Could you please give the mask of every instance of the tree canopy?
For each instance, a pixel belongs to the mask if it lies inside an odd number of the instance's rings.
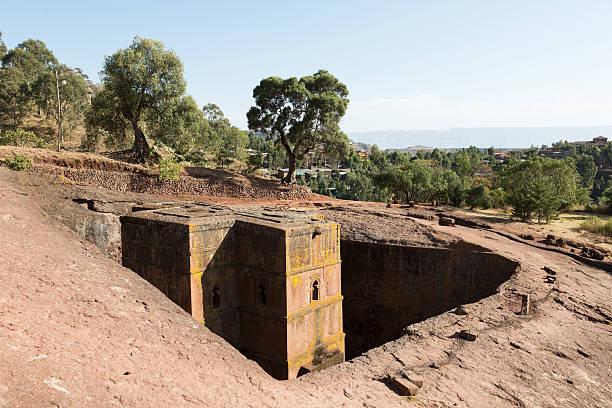
[[[11,120],[14,131],[19,126],[24,118],[30,114],[35,106],[44,111],[48,117],[52,118],[57,126],[58,149],[62,145],[64,133],[72,128],[82,120],[87,101],[87,78],[79,69],[72,69],[60,63],[42,41],[29,39],[21,43],[13,49],[7,51],[0,37],[0,55],[2,55],[2,65],[0,69],[0,112]]]
[[[402,166],[391,166],[376,176],[375,181],[380,187],[387,188],[392,192],[398,196],[404,196],[406,202],[413,201],[425,200],[432,188],[433,170],[429,165],[421,160],[413,160]]]
[[[289,170],[284,182],[295,183],[296,159],[300,159],[320,144],[325,144],[326,152],[344,155],[348,152],[348,139],[339,127],[340,120],[345,114],[348,104],[348,88],[327,71],[321,70],[313,75],[304,77],[283,79],[278,77],[269,77],[264,79],[252,90],[256,106],[251,107],[247,114],[249,129],[265,133],[285,148],[288,158]]]
[[[63,64],[57,64],[49,67],[41,72],[33,86],[34,91],[39,107],[44,110],[46,114],[54,120],[57,126],[58,131],[57,136],[57,146],[59,150],[64,142],[64,134],[82,120],[84,113],[88,106],[88,86],[86,80],[86,76],[78,70],[74,70]]]
[[[572,159],[566,160],[558,160],[536,156],[524,161],[513,161],[503,168],[501,172],[501,184],[506,193],[508,203],[513,206],[513,214],[525,222],[537,217],[538,222],[543,221],[547,222],[554,218],[564,209],[583,200],[585,191],[580,187],[580,179]]]
[[[149,39],[135,37],[131,45],[125,49],[121,49],[105,59],[104,67],[100,74],[106,91],[109,93],[123,118],[131,124],[134,137],[132,152],[139,161],[146,163],[149,159],[150,147],[145,137],[143,127],[141,122],[150,111],[159,110],[162,105],[171,103],[183,95],[187,86],[183,77],[183,65],[179,58],[173,51],[165,49],[163,43]]]

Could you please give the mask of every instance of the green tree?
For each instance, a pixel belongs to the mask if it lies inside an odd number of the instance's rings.
[[[596,204],[602,196],[603,192],[607,189],[612,186],[612,179],[608,177],[600,176],[593,182],[593,187],[591,191],[590,197]]]
[[[120,113],[132,126],[134,140],[132,151],[136,159],[143,163],[149,161],[150,147],[145,137],[143,122],[150,110],[158,109],[165,104],[182,96],[187,88],[183,75],[183,66],[179,58],[173,51],[165,49],[163,43],[149,39],[135,37],[131,45],[125,49],[121,49],[105,59],[104,66],[100,74],[104,85],[117,105]]]
[[[2,61],[7,52],[7,48],[2,37],[2,33],[0,30],[0,61]]]
[[[57,148],[60,149],[64,140],[64,135],[68,133],[82,120],[88,105],[88,88],[85,75],[79,70],[74,70],[62,64],[58,64],[49,66],[41,72],[36,81],[33,88],[36,96],[38,106],[42,108],[47,115],[53,119],[57,127]]]
[[[365,201],[386,201],[386,191],[381,193],[381,190],[377,190],[371,178],[362,170],[357,170],[346,173],[344,181],[340,184],[343,188],[343,192],[339,198],[350,200]]]
[[[133,129],[129,121],[122,115],[119,103],[118,98],[113,95],[108,88],[102,86],[101,88],[97,88],[91,101],[91,105],[85,115],[85,125],[86,131],[82,146],[85,150],[94,151],[101,138],[108,149],[121,150],[128,149],[133,143],[134,138],[133,133]]]
[[[490,189],[486,182],[484,184],[481,180],[473,183],[471,187],[466,191],[466,204],[470,206],[472,209],[476,207],[486,209],[490,208],[492,205],[492,199],[490,195]]]
[[[223,135],[220,146],[217,152],[217,161],[221,164],[222,168],[226,165],[229,165],[233,159],[238,159],[244,154],[244,150],[248,143],[248,133],[232,125]]]
[[[8,68],[4,67],[0,70],[0,112],[2,116],[9,119],[12,125],[13,131],[16,131],[26,116],[30,113],[32,106],[32,101],[29,94],[26,89],[26,82],[24,72],[17,67],[12,67]]]
[[[601,200],[603,204],[607,207],[608,211],[612,211],[612,185],[610,185],[602,192],[601,196]]]
[[[461,151],[456,154],[454,158],[453,162],[451,166],[453,170],[460,177],[473,176],[473,166],[472,157],[469,152],[465,151]]]
[[[548,222],[559,214],[561,210],[581,201],[584,195],[584,191],[580,186],[580,177],[576,171],[573,160],[558,160],[536,156],[524,161],[512,161],[502,169],[500,176],[501,185],[505,192],[507,201],[513,208],[513,214],[525,222],[535,217],[539,222],[543,221]]]
[[[208,104],[204,106],[203,106],[202,110],[204,114],[206,119],[210,122],[215,122],[224,119],[224,114],[218,105],[211,103]]]
[[[410,162],[404,167],[399,167],[393,166],[383,171],[375,177],[375,182],[379,187],[386,188],[390,191],[400,196],[404,195],[406,202],[423,200],[431,194],[433,190],[432,180],[433,178],[433,169],[426,163],[420,160],[415,160]]]
[[[339,121],[344,116],[348,103],[348,88],[327,71],[320,70],[316,74],[299,79],[295,78],[284,79],[277,77],[264,78],[254,89],[253,94],[256,106],[251,107],[247,114],[249,129],[266,133],[284,147],[288,158],[289,170],[284,183],[295,183],[296,161],[321,144],[325,145],[326,153],[336,153],[343,157],[348,151],[348,138],[339,128]]]
[[[197,148],[208,149],[213,130],[195,101],[191,96],[183,96],[178,98],[173,98],[160,104],[158,109],[150,110],[147,120],[147,124],[150,129],[151,138],[164,144],[172,148],[181,153],[186,153]]]
[[[374,144],[371,149],[371,153],[368,159],[372,165],[376,167],[377,169],[381,171],[385,169],[389,166],[389,162],[384,152],[380,150],[376,144]]]
[[[0,72],[0,113],[11,121],[13,130],[16,130],[26,116],[30,114],[37,101],[34,87],[40,75],[47,70],[58,64],[57,60],[42,41],[29,39],[21,43],[16,47],[6,52],[2,59]]]
[[[580,154],[574,157],[576,165],[576,169],[581,179],[582,187],[587,188],[591,188],[593,184],[594,179],[597,172],[597,168],[594,160],[592,156],[587,154]]]

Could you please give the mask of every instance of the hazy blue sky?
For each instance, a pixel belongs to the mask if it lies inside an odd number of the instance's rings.
[[[184,64],[189,93],[202,105],[209,102],[218,103],[233,123],[246,128],[245,114],[252,103],[252,90],[262,77],[274,75],[285,77],[311,74],[324,67],[348,85],[351,102],[342,126],[347,132],[395,129],[443,129],[452,127],[605,125],[612,124],[612,0],[446,1],[214,1],[113,1],[91,2],[81,1],[11,1],[1,7],[0,29],[8,46],[12,47],[29,37],[43,40],[62,62],[80,67],[96,82],[105,56],[127,46],[136,35],[160,40],[177,52]]]

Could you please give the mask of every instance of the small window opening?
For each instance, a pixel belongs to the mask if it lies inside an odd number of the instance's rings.
[[[258,288],[258,300],[259,304],[265,305],[267,302],[267,298],[265,290],[265,286],[262,284],[260,284]]]
[[[314,301],[319,300],[319,284],[317,280],[315,280],[312,285],[312,295],[311,300]]]
[[[297,374],[297,377],[300,377],[306,374],[309,374],[310,372],[310,370],[304,367],[300,367],[300,368]]]
[[[216,286],[213,290],[212,302],[213,308],[219,308],[220,306],[220,289],[217,287]]]

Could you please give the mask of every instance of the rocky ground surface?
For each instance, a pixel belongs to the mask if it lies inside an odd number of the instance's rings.
[[[485,229],[464,226],[442,227],[429,209],[410,209],[380,204],[342,202],[320,198],[270,201],[273,205],[312,208],[341,223],[345,238],[402,245],[448,246],[461,240],[485,247],[521,263],[520,271],[500,287],[499,293],[464,307],[469,314],[456,314],[451,311],[406,328],[403,336],[341,365],[291,381],[278,382],[163,296],[158,290],[107,256],[117,255],[110,244],[116,237],[109,225],[133,203],[169,200],[167,196],[115,191],[44,172],[16,173],[0,167],[0,394],[0,407],[194,406],[396,407],[401,406],[446,407],[612,407],[612,365],[612,275],[561,253],[544,250]],[[385,376],[402,372],[420,375],[425,383],[415,398],[400,397],[385,385]],[[529,294],[534,305],[531,315],[520,315],[520,294]],[[462,328],[478,332],[476,341],[467,341],[456,336]],[[98,243],[104,253],[87,240]]]

